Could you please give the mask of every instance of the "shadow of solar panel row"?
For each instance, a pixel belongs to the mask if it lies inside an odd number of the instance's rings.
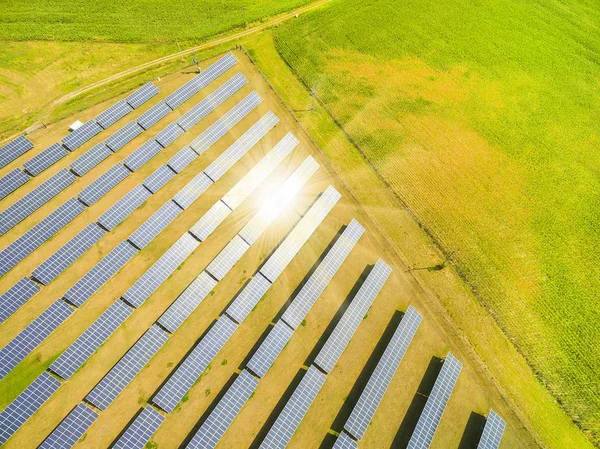
[[[31,178],[24,171],[19,168],[16,168],[1,178],[0,179],[0,200],[4,198],[16,190],[21,186],[28,182]]]
[[[139,227],[129,236],[128,240],[139,249],[142,249],[149,243],[177,217],[183,210],[173,202],[169,200],[162,206]]]
[[[66,169],[62,169],[57,173],[27,194],[24,197],[13,204],[0,214],[0,235],[2,235],[26,218],[67,187],[76,181],[75,175]]]
[[[333,246],[328,252],[322,261],[282,315],[282,319],[287,324],[294,329],[298,328],[314,304],[324,291],[359,240],[364,232],[364,228],[354,219],[353,219]]]
[[[104,129],[106,129],[128,114],[134,110],[125,100],[121,100],[116,103],[95,117],[95,121]]]
[[[289,341],[294,331],[280,319],[271,330],[258,349],[247,364],[247,368],[257,375],[258,377],[263,378],[273,364],[276,359]]]
[[[129,304],[138,309],[152,293],[173,273],[198,246],[199,242],[186,232],[123,294],[123,299]]]
[[[88,206],[90,206],[100,199],[128,176],[131,172],[122,163],[117,163],[100,176],[81,191],[78,196],[81,201]]]
[[[171,112],[173,111],[163,100],[149,109],[138,117],[136,121],[144,130],[147,130]]]
[[[130,142],[144,131],[144,129],[134,121],[131,121],[105,140],[104,143],[114,152],[118,151],[128,143]]]
[[[183,209],[185,209],[191,205],[197,199],[214,183],[204,172],[201,172],[196,176],[187,184],[174,196],[173,201]]]
[[[286,447],[326,380],[326,376],[313,366],[311,366],[304,375],[299,384],[294,391],[291,397],[278,417],[260,446],[260,449],[280,449]]]
[[[129,426],[112,447],[112,449],[143,449],[166,418],[162,415],[151,406],[146,406],[142,411],[135,419],[133,423]]]
[[[161,151],[162,151],[163,147],[154,139],[150,139],[143,144],[137,149],[123,160],[123,164],[133,172],[137,171],[140,168],[147,162]]]
[[[170,159],[167,164],[175,173],[179,173],[196,158],[199,156],[188,146],[185,146]]]
[[[335,443],[332,449],[358,449],[358,443],[351,438],[347,433],[341,432],[337,438]]]
[[[94,120],[89,120],[76,130],[65,136],[62,140],[63,145],[70,151],[74,151],[86,142],[98,134],[103,130],[101,126],[97,124]]]
[[[214,80],[238,62],[231,54],[227,54],[214,63],[201,73],[186,83],[174,92],[165,98],[165,102],[173,109],[179,106],[209,84]]]
[[[186,445],[186,449],[202,449],[215,448],[218,443],[235,418],[239,413],[244,405],[252,395],[258,385],[259,381],[247,371],[243,370],[238,376],[222,398],[196,433],[190,442]]]
[[[192,351],[186,357],[160,389],[152,400],[153,403],[168,413],[172,412],[177,405],[198,379],[232,335],[237,328],[236,324],[225,316],[221,316],[217,322],[211,328]]]
[[[92,268],[72,287],[64,294],[64,298],[79,308],[94,294],[114,275],[138,252],[128,241],[123,241],[105,256]]]
[[[55,143],[44,150],[23,164],[25,171],[31,175],[36,176],[49,167],[61,159],[67,156],[69,153],[65,147],[59,143]]]
[[[100,409],[105,410],[158,351],[169,337],[167,333],[162,330],[158,326],[154,325],[137,341],[90,393],[86,396],[85,400]]]
[[[125,98],[125,100],[132,108],[136,109],[140,106],[159,93],[159,89],[151,82],[149,82]]]
[[[70,167],[73,172],[80,177],[84,175],[111,155],[112,151],[102,142],[97,144],[70,164]]]
[[[225,219],[232,211],[229,207],[228,207],[220,200],[211,207],[189,231],[191,235],[192,235],[200,241],[204,241]]]
[[[25,390],[0,413],[0,445],[5,443],[52,395],[61,385],[60,381],[56,379],[47,372],[42,372]]]
[[[79,403],[67,416],[53,431],[37,449],[71,449],[87,431],[99,416],[98,413],[82,403]]]
[[[0,324],[4,322],[9,317],[27,301],[40,291],[41,287],[28,277],[24,277],[3,294],[0,297]]]
[[[422,320],[421,316],[414,308],[409,307],[386,348],[354,408],[344,426],[345,430],[358,440],[362,439],[384,395],[396,372]]]
[[[14,140],[4,146],[0,150],[0,168],[4,167],[25,153],[33,148],[33,143],[28,139],[24,136],[19,136]]]
[[[77,216],[84,211],[85,207],[78,201],[74,198],[71,198],[24,234],[2,251],[0,253],[0,276],[5,274],[69,223]]]
[[[437,378],[431,393],[429,396],[408,444],[407,449],[427,449],[430,445],[436,430],[459,375],[463,365],[450,353],[449,353]]]
[[[120,300],[117,300],[64,351],[57,360],[50,365],[49,369],[62,378],[66,380],[70,378],[109,337],[131,314],[134,310]]]
[[[317,356],[314,363],[327,373],[331,372],[371,306],[374,300],[387,280],[392,270],[380,259],[375,265],[362,285],[349,306],[336,326],[323,347]]]
[[[101,226],[110,231],[112,230],[124,220],[136,209],[144,203],[152,195],[143,185],[138,184],[127,193],[119,200],[98,218],[98,222]]]
[[[498,449],[506,426],[504,420],[497,415],[492,409],[490,412],[485,424],[482,435],[478,444],[477,449]]]
[[[221,251],[206,268],[206,271],[215,278],[220,281],[241,258],[250,247],[246,242],[237,235],[221,250]]]
[[[150,175],[142,183],[150,192],[154,193],[158,192],[164,185],[176,175],[176,173],[166,165],[161,165]]]
[[[74,309],[61,299],[58,299],[8,343],[5,347],[0,350],[0,379],[2,379],[28,355],[49,335],[74,312]]]
[[[271,282],[258,272],[244,288],[236,298],[234,302],[227,308],[226,313],[229,316],[240,325],[271,286]]]
[[[168,125],[155,136],[155,140],[164,148],[165,148],[174,141],[185,132],[176,122],[173,122]]]

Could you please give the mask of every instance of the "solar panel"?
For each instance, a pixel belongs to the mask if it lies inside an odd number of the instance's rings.
[[[20,136],[0,149],[0,168],[4,167],[28,151],[32,149],[34,145],[24,136]]]
[[[23,392],[0,413],[0,445],[5,443],[50,397],[61,385],[59,381],[46,372],[42,372]]]
[[[78,196],[81,201],[88,206],[90,206],[100,199],[128,176],[131,172],[121,163],[117,163],[94,181],[83,189]]]
[[[364,232],[364,228],[354,219],[353,219],[319,265],[283,314],[282,319],[293,328],[297,329],[304,319],[316,301],[321,295],[325,289],[346,259]]]
[[[31,159],[23,163],[24,168],[31,176],[36,176],[61,159],[67,156],[70,153],[59,143],[54,143],[54,144],[42,151]]]
[[[19,308],[36,294],[42,288],[28,277],[24,277],[8,290],[4,294],[0,295],[0,324],[4,322],[9,317]]]
[[[149,109],[138,117],[137,122],[141,127],[147,130],[171,112],[173,111],[163,100]]]
[[[125,99],[130,106],[136,109],[140,106],[159,93],[159,89],[151,82],[149,82],[131,94],[127,97]]]
[[[186,232],[126,291],[123,295],[123,299],[128,303],[134,307],[139,308],[145,301],[185,260],[198,246],[199,242]]]
[[[217,201],[200,219],[189,231],[196,238],[201,241],[204,241],[225,219],[232,211],[221,201]]]
[[[223,197],[222,201],[232,210],[238,207],[274,170],[293,150],[299,143],[295,136],[290,132],[279,141],[244,177]]]
[[[345,430],[358,440],[362,439],[382,399],[398,368],[422,320],[422,316],[411,307],[409,307],[391,339],[361,395],[344,426]]]
[[[143,368],[168,339],[169,335],[157,326],[153,325],[129,350],[109,372],[86,397],[85,400],[100,409],[105,410]]]
[[[98,223],[108,230],[112,230],[123,221],[136,209],[146,202],[151,195],[151,194],[143,185],[139,184],[133,188],[98,218]]]
[[[70,378],[89,358],[131,314],[134,311],[122,301],[117,300],[64,351],[57,360],[50,365],[49,369],[65,380]]]
[[[59,298],[52,304],[33,321],[8,343],[5,347],[0,350],[0,379],[3,378],[11,371],[66,319],[73,313],[74,309]]]
[[[203,171],[215,182],[231,168],[236,163],[278,123],[279,119],[270,110],[251,127],[227,149],[220,155]]]
[[[79,176],[83,176],[111,155],[112,151],[102,142],[97,144],[77,159],[71,163],[70,167],[73,172]]]
[[[20,262],[44,243],[51,238],[61,229],[69,223],[86,208],[74,198],[71,198],[24,234],[2,251],[0,253],[0,276],[4,275]]]
[[[450,353],[449,353],[437,378],[431,393],[421,414],[418,422],[408,444],[407,449],[427,449],[430,445],[440,420],[458,377],[462,368],[462,364]]]
[[[275,325],[246,366],[260,378],[264,377],[276,359],[289,341],[294,331],[286,324],[280,320]]]
[[[333,447],[333,449],[358,449],[358,443],[351,438],[349,435],[344,432],[340,433]]]
[[[203,271],[184,291],[171,305],[163,315],[159,318],[158,323],[171,333],[174,333],[179,327],[197,307],[210,293],[217,283],[210,275]]]
[[[89,120],[76,130],[67,135],[62,140],[63,145],[70,151],[73,151],[78,148],[93,137],[100,133],[103,129],[93,120]]]
[[[241,258],[249,248],[249,245],[237,235],[236,235],[218,255],[213,260],[206,269],[207,272],[220,281]]]
[[[259,271],[248,284],[244,288],[230,306],[227,308],[226,313],[240,325],[258,303],[270,287],[271,284]]]
[[[163,149],[157,141],[153,139],[149,139],[136,150],[131,154],[124,159],[123,164],[127,167],[133,172],[135,172],[156,155]]]
[[[177,193],[173,199],[182,209],[186,209],[188,207],[208,189],[213,183],[211,179],[202,171]]]
[[[505,422],[492,410],[490,410],[481,438],[476,449],[498,449],[506,426]]]
[[[166,418],[162,415],[151,406],[146,406],[142,411],[135,419],[133,423],[129,426],[112,447],[112,449],[143,449],[165,419]]]
[[[152,400],[153,403],[168,413],[172,412],[177,405],[198,379],[237,328],[237,325],[225,316],[221,316],[215,324],[205,335],[197,345],[186,357],[160,389]]]
[[[188,444],[185,449],[203,449],[214,448],[241,410],[244,405],[252,395],[258,385],[259,381],[247,371],[243,370],[233,383]]]
[[[168,125],[161,131],[155,136],[156,141],[164,148],[165,148],[174,141],[185,132],[176,122],[173,122]]]
[[[130,142],[145,130],[134,121],[132,121],[125,125],[112,135],[106,139],[104,143],[114,152],[118,151],[128,143]]]
[[[197,157],[197,155],[189,146],[185,146],[170,159],[167,164],[174,172],[179,173]]]
[[[95,117],[96,122],[104,129],[106,129],[128,114],[134,110],[125,100],[121,100],[116,103]]]
[[[99,416],[98,413],[82,403],[76,406],[50,435],[46,439],[37,449],[67,449],[72,448],[87,431]]]
[[[175,172],[166,165],[162,165],[157,169],[143,181],[143,185],[150,191],[154,193],[158,192],[165,184],[175,176]]]
[[[277,279],[329,213],[337,203],[342,196],[333,186],[329,186],[326,190],[311,207],[272,255],[262,267],[260,271],[266,278],[273,282]]]
[[[151,216],[138,228],[130,236],[128,240],[139,249],[143,249],[151,241],[175,219],[183,210],[173,202],[169,200]]]
[[[20,168],[16,168],[1,178],[0,179],[0,200],[4,198],[10,194],[29,181],[30,177],[22,170]]]
[[[380,259],[375,265],[362,285],[328,339],[316,358],[314,363],[327,373],[330,373],[336,364],[376,297],[391,273],[391,269]]]
[[[66,169],[62,169],[18,201],[13,204],[0,214],[0,235],[2,235],[26,218],[75,181],[76,177],[71,172]]]
[[[110,252],[105,256],[92,268],[72,287],[65,293],[64,298],[79,308],[94,294],[114,275],[137,253],[136,249],[126,241],[122,241]]]
[[[260,446],[260,449],[267,449],[282,448],[286,447],[311,405],[326,380],[326,376],[312,365],[307,371],[297,387]]]

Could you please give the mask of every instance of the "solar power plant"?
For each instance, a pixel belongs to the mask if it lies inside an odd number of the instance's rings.
[[[57,251],[36,268],[33,270],[32,275],[35,279],[45,285],[47,285],[53,280],[85,252],[101,239],[105,235],[105,231],[95,223],[90,223]]]
[[[236,62],[235,58],[230,53],[220,59],[205,70],[171,94],[165,98],[165,102],[173,109],[179,106],[214,80],[233,66]]]
[[[131,154],[124,159],[123,164],[132,171],[135,172],[140,168],[147,162],[161,151],[163,148],[156,140],[150,139],[143,144]]]
[[[175,195],[173,199],[182,209],[186,209],[188,207],[208,189],[214,182],[203,172],[201,172],[195,177]]]
[[[327,373],[330,373],[336,364],[376,297],[391,273],[391,269],[380,259],[375,265],[362,285],[345,312],[316,358],[314,363]]]
[[[346,259],[353,248],[364,233],[364,228],[354,219],[353,219],[316,269],[286,310],[282,316],[282,320],[294,329],[298,328],[316,301],[321,295],[325,289]]]
[[[144,334],[86,397],[85,400],[100,409],[105,410],[149,361],[166,341],[170,336],[157,326],[155,324]]]
[[[146,406],[134,421],[120,437],[112,447],[112,449],[143,449],[165,419],[166,418],[162,415],[151,406]]]
[[[239,375],[213,410],[189,443],[186,445],[186,449],[200,449],[215,448],[221,438],[251,396],[258,385],[259,380],[244,369]]]
[[[311,207],[306,214],[294,228],[263,266],[260,271],[266,278],[273,282],[278,278],[287,266],[337,203],[342,195],[330,185],[326,190]]]
[[[159,89],[151,82],[149,82],[125,98],[126,102],[135,109],[142,105],[150,99],[159,93]]]
[[[504,420],[497,415],[493,410],[490,410],[481,438],[477,447],[479,449],[498,449],[506,426]]]
[[[358,449],[358,443],[351,438],[347,433],[341,432],[336,440],[335,445],[334,443],[333,449]]]
[[[223,197],[222,201],[232,210],[238,207],[273,171],[295,148],[299,142],[295,136],[290,132],[279,141],[231,190]]]
[[[307,371],[297,387],[260,446],[260,449],[266,449],[285,448],[288,444],[303,418],[326,380],[326,376],[312,365]]]
[[[215,182],[233,166],[237,162],[261,139],[279,122],[279,119],[270,111],[250,128],[204,170],[205,174],[207,175]]]
[[[218,201],[211,207],[189,231],[189,232],[200,241],[204,241],[225,219],[232,211],[222,201]]]
[[[215,324],[205,335],[193,350],[189,353],[181,364],[163,385],[152,400],[152,402],[163,410],[169,413],[173,411],[177,405],[198,379],[237,328],[236,324],[225,316],[221,316]]]
[[[137,122],[141,127],[147,130],[171,112],[173,110],[163,101],[161,101],[142,114],[138,117]]]
[[[139,184],[133,188],[110,208],[98,218],[98,223],[103,227],[109,231],[113,229],[129,216],[132,212],[144,203],[152,195],[143,185]]]
[[[9,317],[19,308],[36,294],[42,288],[28,277],[24,277],[3,294],[0,297],[0,324],[4,322]]]
[[[49,369],[56,374],[65,380],[70,378],[109,337],[131,314],[134,311],[122,301],[117,300],[81,335],[50,365]]]
[[[263,378],[290,339],[294,331],[286,324],[283,321],[279,320],[247,364],[247,368],[257,375],[258,377]]]
[[[32,176],[36,176],[61,159],[67,156],[70,153],[59,143],[55,143],[38,154],[23,164],[24,169]]]
[[[185,132],[176,122],[173,122],[168,125],[161,131],[155,136],[156,141],[164,148],[165,148],[174,141]]]
[[[249,245],[237,234],[206,268],[207,272],[220,281],[241,258],[245,252],[249,249]]]
[[[24,136],[20,136],[0,149],[0,168],[4,167],[25,153],[33,148],[34,144]]]
[[[362,439],[370,423],[410,344],[422,320],[422,316],[411,307],[409,307],[383,354],[344,426],[345,430],[358,440]]]
[[[42,372],[23,392],[0,413],[0,445],[5,443],[42,405],[61,386],[60,382],[47,372]]]
[[[128,240],[139,249],[143,249],[151,241],[175,219],[183,210],[173,202],[169,200],[162,206],[129,236]]]
[[[134,121],[132,121],[125,125],[112,135],[106,139],[104,143],[114,152],[118,151],[128,143],[130,142],[144,131],[144,129]]]
[[[76,306],[80,307],[132,258],[138,251],[126,241],[122,241],[109,253],[105,256],[72,287],[64,294],[64,298]]]
[[[131,172],[121,163],[118,163],[109,169],[81,191],[78,196],[81,201],[88,206],[90,206],[100,199],[128,176]]]
[[[179,327],[208,295],[218,283],[209,275],[203,271],[184,291],[171,305],[163,315],[159,318],[158,323],[171,333],[174,333]]]
[[[0,214],[0,235],[6,234],[5,233],[34,212],[59,193],[75,181],[76,177],[68,169],[62,169],[22,198],[10,206]]]
[[[139,308],[152,293],[173,273],[198,246],[199,242],[186,232],[124,293],[123,299],[132,306]]]
[[[462,368],[462,364],[450,353],[449,353],[436,380],[433,389],[419,418],[419,420],[408,444],[407,449],[425,449],[429,448],[449,398]]]
[[[189,146],[185,146],[170,159],[167,164],[174,172],[179,173],[188,165],[198,156]]]
[[[240,73],[238,73],[195,106],[188,111],[177,120],[180,127],[187,131],[197,124],[205,117],[245,85],[249,81]]]
[[[71,163],[70,167],[73,172],[79,176],[83,176],[100,163],[111,155],[112,151],[103,143],[98,143],[77,159]]]
[[[259,105],[264,101],[257,92],[253,91],[212,125],[190,143],[190,147],[200,155],[204,152],[238,123]]]
[[[82,403],[79,403],[69,414],[37,449],[69,449],[73,447],[95,421],[99,417],[98,413]]]
[[[73,220],[77,216],[84,211],[85,207],[78,201],[74,198],[71,198],[24,234],[6,248],[0,252],[0,276],[4,275],[36,249],[52,237],[61,229]]]
[[[174,177],[176,173],[166,165],[162,165],[150,175],[143,181],[143,185],[150,191],[154,193],[158,192],[166,183]]]
[[[63,138],[62,141],[63,144],[68,150],[73,151],[98,134],[102,131],[102,127],[93,120],[89,120],[89,121],[85,123],[79,128]]]
[[[0,179],[0,200],[4,198],[10,194],[29,181],[30,177],[22,170],[20,168],[16,168]]]
[[[73,313],[74,309],[59,298],[24,329],[8,343],[5,347],[0,350],[0,378],[1,380],[29,354],[49,335],[65,320]]]
[[[240,325],[271,286],[271,282],[258,272],[240,293],[231,305],[227,308],[226,313]]]
[[[116,103],[95,117],[96,122],[103,128],[106,129],[128,114],[134,110],[125,100],[121,100]]]

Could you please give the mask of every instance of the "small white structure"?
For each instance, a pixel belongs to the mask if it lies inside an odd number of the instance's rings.
[[[71,132],[72,132],[80,128],[84,124],[80,121],[78,120],[76,121],[70,125],[69,130]]]

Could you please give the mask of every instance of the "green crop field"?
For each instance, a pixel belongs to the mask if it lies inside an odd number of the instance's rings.
[[[600,159],[597,152],[600,141],[600,32],[600,11],[590,2],[521,2],[502,0],[483,2],[452,0],[448,2],[335,0],[326,6],[279,27],[275,35],[278,51],[307,87],[314,87],[319,98],[374,167],[446,252],[456,251],[451,259],[550,391],[595,444],[600,444],[600,362],[598,293],[600,289],[600,219]]]

